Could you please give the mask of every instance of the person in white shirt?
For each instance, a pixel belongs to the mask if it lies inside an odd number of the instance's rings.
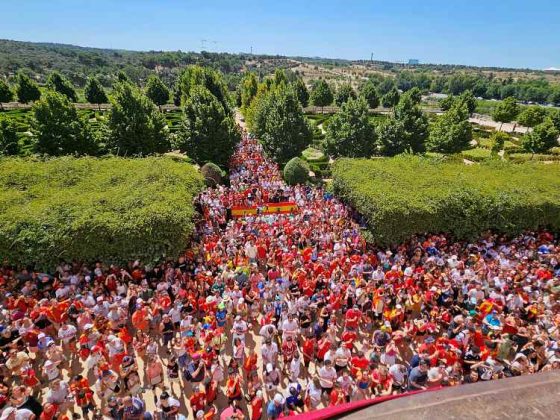
[[[318,373],[319,377],[319,381],[323,392],[328,394],[329,396],[332,389],[337,378],[337,373],[330,360],[326,360],[323,366],[319,369]]]
[[[283,321],[281,328],[283,333],[282,337],[284,341],[288,336],[294,337],[292,338],[296,339],[299,331],[299,327],[298,323],[293,314],[288,314],[288,315],[287,319]]]
[[[278,352],[278,347],[276,343],[272,342],[271,338],[265,339],[265,344],[261,348],[261,353],[263,361],[263,365],[270,363],[274,364],[277,362]]]

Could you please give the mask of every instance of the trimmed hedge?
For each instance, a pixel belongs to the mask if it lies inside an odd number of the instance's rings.
[[[200,170],[201,173],[204,178],[206,185],[210,187],[214,187],[222,183],[222,179],[223,173],[221,169],[215,164],[211,162],[208,162],[202,166]]]
[[[341,198],[353,206],[364,215],[375,241],[383,245],[400,242],[415,234],[430,232],[448,232],[458,239],[472,239],[489,229],[508,234],[516,234],[523,230],[547,226],[560,229],[560,165],[545,165],[537,163],[516,164],[498,161],[469,166],[461,163],[409,156],[400,156],[392,159],[339,159],[333,166],[333,190]]]
[[[0,159],[0,256],[9,263],[32,265],[38,268],[53,269],[60,260],[101,261],[108,263],[119,263],[139,259],[147,264],[164,257],[175,258],[183,252],[193,231],[194,197],[203,187],[203,178],[192,165],[176,162],[166,157],[137,159],[113,158],[63,158],[44,160],[13,158]]]
[[[309,174],[310,168],[306,161],[297,157],[295,157],[286,163],[285,167],[283,172],[285,181],[289,185],[303,184],[307,182],[309,178]]]

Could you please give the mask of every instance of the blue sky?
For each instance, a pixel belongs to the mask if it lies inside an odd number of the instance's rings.
[[[197,51],[201,49],[201,39],[211,40],[205,44],[208,51],[248,52],[252,45],[254,53],[261,53],[357,59],[368,59],[373,51],[375,59],[396,61],[418,58],[423,62],[537,68],[560,67],[560,0],[395,0],[273,0],[208,0],[202,1],[180,0],[7,0],[2,2],[0,18],[0,38],[30,41],[58,42],[86,46],[143,50],[170,50]]]

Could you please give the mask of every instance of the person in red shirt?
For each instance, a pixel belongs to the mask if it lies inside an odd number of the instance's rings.
[[[264,399],[261,390],[257,390],[255,397],[251,400],[250,405],[250,419],[253,420],[258,420],[262,417]]]
[[[341,387],[339,383],[335,381],[334,386],[329,396],[329,406],[335,406],[346,403],[346,399],[345,394]]]
[[[349,309],[346,313],[345,318],[345,325],[347,328],[350,327],[354,329],[357,329],[360,321],[362,317],[362,313],[359,309],[357,305],[353,306],[355,307]]]
[[[194,413],[200,410],[203,410],[207,403],[206,392],[205,386],[200,384],[197,391],[193,393],[189,399],[191,407]]]
[[[307,370],[309,369],[310,362],[315,359],[315,353],[317,342],[314,336],[311,336],[304,339],[302,350],[303,356],[304,365]]]

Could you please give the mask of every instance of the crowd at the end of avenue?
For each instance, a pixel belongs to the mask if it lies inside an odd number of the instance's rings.
[[[511,239],[487,232],[474,242],[455,242],[443,234],[422,235],[390,248],[375,248],[365,243],[358,217],[352,210],[320,187],[286,186],[277,165],[267,158],[258,142],[246,133],[230,162],[229,185],[206,189],[196,201],[201,215],[191,246],[178,260],[147,267],[138,261],[119,267],[98,262],[94,264],[62,263],[50,274],[4,266],[0,273],[0,420],[124,419],[275,419],[348,402],[441,387],[450,387],[553,370],[560,368],[560,317],[557,299],[560,292],[560,245],[549,231],[528,232]],[[232,219],[229,209],[235,205],[253,206],[286,201],[297,203],[297,210],[287,214],[258,214]]]

